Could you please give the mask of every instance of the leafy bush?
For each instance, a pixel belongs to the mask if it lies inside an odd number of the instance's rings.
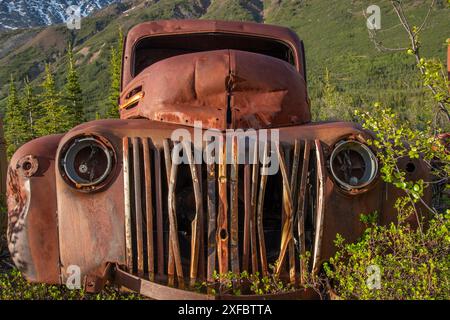
[[[240,273],[236,273],[229,271],[226,273],[219,273],[214,270],[213,277],[213,282],[209,283],[207,282],[197,283],[195,288],[199,291],[206,289],[213,294],[230,294],[234,295],[249,294],[261,295],[283,293],[295,290],[295,286],[291,284],[285,284],[276,274],[274,270],[275,266],[271,265],[271,270],[268,275],[263,275],[258,272],[252,273],[245,271]]]
[[[437,184],[446,184],[447,189],[450,170],[450,155],[439,140],[429,132],[413,130],[407,123],[400,121],[396,114],[389,109],[384,109],[376,106],[372,113],[359,113],[363,120],[365,128],[373,131],[376,137],[371,143],[377,150],[378,156],[381,161],[381,173],[383,179],[404,191],[405,196],[397,200],[395,207],[398,212],[397,222],[382,226],[376,224],[375,214],[362,216],[362,220],[368,227],[359,242],[348,244],[339,234],[335,243],[338,249],[337,254],[324,265],[325,272],[336,293],[343,299],[450,299],[450,212],[448,208],[440,212],[430,207],[422,200],[424,189]],[[397,164],[399,159],[405,157],[422,160],[433,170],[435,181],[408,181],[406,173],[401,170]],[[428,208],[431,215],[429,219],[419,215],[417,208],[418,203]],[[379,271],[379,285],[373,282],[373,270]],[[414,216],[418,226],[410,226],[408,218]]]
[[[339,251],[325,266],[326,274],[332,282],[335,291],[342,299],[450,299],[450,214],[436,216],[422,233],[419,229],[413,229],[407,224],[391,224],[387,226],[369,225],[360,241],[353,244],[344,244],[344,238],[340,237],[335,241]],[[376,266],[380,272],[380,287],[376,288],[371,280],[371,266]]]
[[[60,286],[40,284],[31,284],[25,279],[17,269],[12,269],[7,272],[0,273],[0,300],[73,300],[134,300],[142,298],[134,293],[122,293],[111,287],[107,287],[105,290],[98,294],[88,294],[83,291],[85,290],[69,290],[64,286]]]

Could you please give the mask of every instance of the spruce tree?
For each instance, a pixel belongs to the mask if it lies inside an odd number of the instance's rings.
[[[47,135],[65,132],[71,128],[74,122],[72,112],[62,103],[60,94],[57,92],[53,75],[50,70],[50,66],[46,64],[45,71],[45,78],[42,85],[43,89],[39,106],[43,114],[36,122],[36,129],[39,136]]]
[[[26,77],[24,81],[23,95],[20,102],[21,106],[21,109],[24,113],[26,119],[27,125],[27,138],[30,140],[37,136],[36,131],[36,121],[38,117],[38,113],[37,102],[34,96],[32,87],[29,82],[28,77]]]
[[[119,27],[118,41],[116,45],[111,47],[110,67],[109,65],[111,84],[110,88],[109,101],[106,116],[109,118],[119,118],[119,103],[121,74],[122,61],[123,49],[123,34],[121,29]]]
[[[24,143],[28,141],[29,137],[27,133],[27,124],[26,117],[21,107],[20,101],[17,93],[17,89],[12,76],[11,75],[9,90],[9,94],[7,100],[5,116],[5,138],[7,145],[7,151],[8,157],[11,157],[16,150]]]
[[[69,43],[67,54],[67,72],[65,88],[65,104],[70,112],[72,113],[74,122],[72,125],[75,125],[85,121],[85,116],[83,108],[83,99],[81,87],[79,81],[79,77],[77,72],[75,68],[75,64],[72,47]]]

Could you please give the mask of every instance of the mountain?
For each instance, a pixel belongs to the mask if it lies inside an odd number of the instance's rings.
[[[132,26],[145,21],[163,19],[208,19],[243,20],[287,26],[293,29],[305,43],[309,86],[313,111],[320,101],[324,75],[326,68],[331,72],[332,80],[338,91],[350,95],[354,105],[368,105],[377,100],[401,109],[407,118],[425,117],[424,108],[427,98],[417,82],[414,60],[403,52],[397,53],[383,53],[376,51],[368,36],[365,19],[363,13],[372,1],[362,0],[341,1],[335,0],[135,0],[123,2],[116,2],[97,11],[82,20],[80,30],[68,30],[65,24],[14,30],[0,32],[0,114],[3,114],[6,93],[11,73],[20,85],[25,77],[29,78],[38,91],[45,63],[50,63],[56,75],[57,84],[61,87],[64,81],[66,64],[65,55],[68,42],[72,44],[85,98],[85,112],[93,119],[98,111],[101,117],[106,107],[109,82],[108,68],[111,46],[116,44],[119,27],[126,33]],[[438,1],[421,36],[422,52],[426,57],[435,57],[444,61],[446,56],[445,40],[449,37],[448,26],[450,7]],[[387,46],[407,46],[406,37],[388,1],[380,1],[382,16],[382,31],[383,43]],[[405,5],[405,14],[415,23],[419,23],[427,13],[429,0],[414,0]]]
[[[80,12],[82,17],[86,17],[94,11],[102,8],[114,2],[118,2],[118,0],[93,0],[89,1],[47,0],[0,0],[0,30],[13,30],[21,28],[26,28],[49,25],[65,22],[68,16],[66,11],[70,5],[75,4],[80,7]]]

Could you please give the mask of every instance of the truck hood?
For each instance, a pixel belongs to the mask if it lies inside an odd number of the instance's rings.
[[[218,50],[176,56],[158,62],[148,67],[129,83],[121,95],[121,119],[144,118],[159,121],[194,126],[196,121],[201,121],[204,127],[222,130],[233,128],[253,128],[258,129],[300,124],[310,122],[311,118],[304,77],[291,65],[279,59],[260,54],[235,50]]]

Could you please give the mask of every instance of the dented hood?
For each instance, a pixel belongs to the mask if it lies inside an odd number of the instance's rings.
[[[259,54],[234,50],[219,50],[177,56],[160,61],[148,67],[129,83],[121,94],[121,106],[128,105],[121,110],[121,119],[141,118],[193,126],[195,121],[202,121],[202,126],[222,130],[230,128],[267,128],[306,123],[311,120],[304,77],[291,65],[279,59]]]

